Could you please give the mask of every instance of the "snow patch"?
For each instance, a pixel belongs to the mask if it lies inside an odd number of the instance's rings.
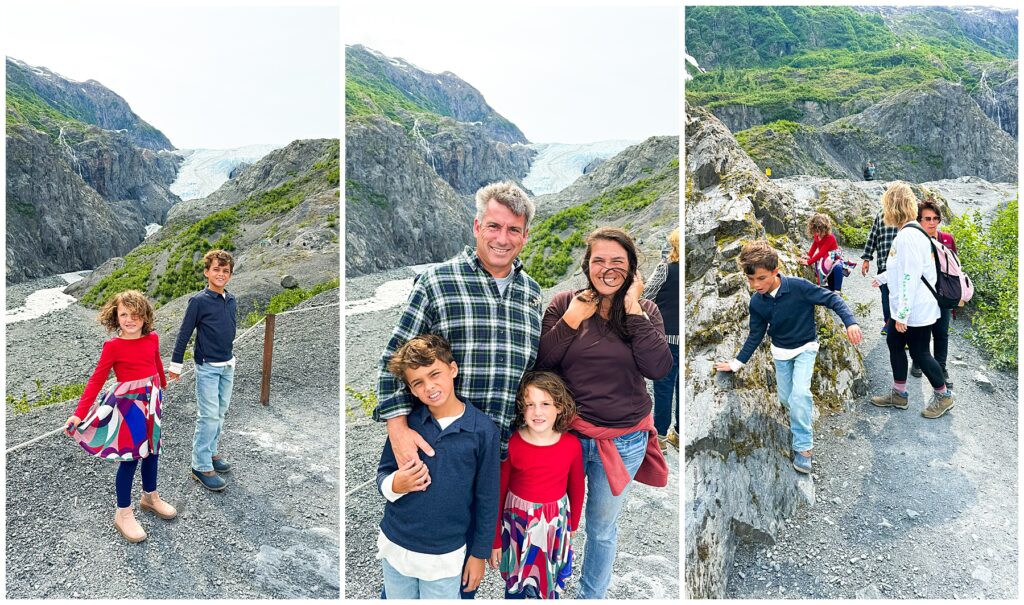
[[[145,232],[147,238],[155,233],[161,229],[161,225],[157,223],[150,223],[145,226]]]
[[[42,289],[32,293],[26,298],[24,306],[9,310],[5,312],[5,325],[39,318],[56,311],[66,308],[78,300],[73,297],[62,292],[66,286]],[[80,271],[61,274],[59,275],[68,285],[79,281],[92,271]]]
[[[377,287],[373,297],[358,300],[346,301],[345,306],[345,317],[349,316],[385,310],[399,305],[406,301],[413,286],[413,278],[398,280],[392,280],[384,283]],[[417,274],[421,273],[433,264],[423,264],[407,267]]]
[[[170,187],[170,191],[183,200],[202,198],[214,192],[227,181],[231,171],[244,163],[254,163],[270,152],[284,146],[276,144],[261,144],[229,149],[193,149],[176,151],[183,159],[175,181]]]
[[[626,148],[639,142],[630,140],[611,140],[592,143],[580,144],[545,143],[528,145],[538,152],[531,164],[529,172],[522,183],[536,195],[555,193],[567,187],[583,174],[583,169],[595,159],[607,159],[617,154]]]

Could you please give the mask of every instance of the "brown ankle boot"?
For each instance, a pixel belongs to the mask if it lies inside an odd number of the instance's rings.
[[[176,509],[165,501],[161,500],[158,493],[156,491],[152,492],[144,492],[140,501],[140,508],[153,513],[163,519],[173,519],[177,513]]]
[[[128,542],[133,543],[141,542],[146,539],[147,535],[141,526],[136,520],[134,516],[132,506],[124,508],[117,508],[115,515],[114,526]]]

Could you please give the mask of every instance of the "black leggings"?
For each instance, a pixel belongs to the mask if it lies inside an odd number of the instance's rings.
[[[951,317],[951,311],[948,309],[942,309],[940,318],[932,326],[931,332],[934,339],[934,357],[944,371],[945,371],[947,358],[949,337],[948,333]]]
[[[132,500],[131,493],[136,469],[139,465],[138,459],[120,463],[116,475],[116,483],[117,505],[120,509],[131,506]],[[149,492],[157,491],[157,473],[158,455],[150,455],[141,460],[142,472],[142,483],[144,491]]]
[[[909,347],[910,356],[926,377],[933,388],[938,389],[945,385],[941,367],[929,350],[932,325],[913,327],[908,326],[906,332],[901,333],[897,330],[894,321],[890,324],[886,339],[894,381],[903,382],[907,381],[908,364],[904,347]]]

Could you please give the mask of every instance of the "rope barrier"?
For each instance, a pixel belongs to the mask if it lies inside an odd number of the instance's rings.
[[[20,449],[27,447],[40,441],[47,437],[64,432],[64,426],[62,426],[7,449],[6,454],[8,455]],[[340,302],[311,307],[288,310],[277,314],[278,316],[309,311],[331,307],[339,306]],[[265,322],[266,317],[264,316],[252,326],[247,329],[233,340],[233,344],[237,343]],[[194,365],[179,375],[178,379],[167,384],[164,390],[170,390],[171,386],[179,384],[185,376],[194,373]],[[71,399],[63,402],[58,402],[61,404],[76,400]]]
[[[356,493],[363,489],[369,485],[374,484],[377,478],[372,478],[354,488],[345,494],[346,499]]]

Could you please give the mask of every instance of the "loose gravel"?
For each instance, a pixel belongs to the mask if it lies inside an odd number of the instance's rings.
[[[1015,599],[1018,593],[1017,374],[986,368],[983,354],[963,336],[969,322],[962,316],[951,322],[948,370],[954,385],[955,407],[934,421],[919,415],[932,392],[926,378],[909,377],[910,407],[906,410],[871,406],[868,396],[883,393],[891,386],[891,370],[884,338],[878,334],[882,324],[880,296],[859,273],[844,282],[844,294],[850,302],[871,305],[869,317],[858,316],[866,338],[860,347],[869,373],[869,395],[852,403],[848,411],[820,419],[816,426],[815,471],[816,503],[788,519],[775,544],[745,544],[737,549],[727,591],[728,598],[980,598]],[[974,379],[979,372],[991,382],[991,388]]]
[[[127,544],[113,529],[115,464],[91,458],[61,434],[7,455],[7,535],[7,598],[339,598],[339,533],[338,306],[277,318],[270,405],[258,405],[263,338],[261,329],[236,345],[237,367],[231,407],[225,425],[221,453],[236,467],[225,476],[229,487],[221,493],[208,492],[190,477],[191,438],[195,415],[194,382],[192,373],[168,388],[165,397],[159,492],[180,511],[177,520],[163,521],[147,513],[136,513],[150,537],[140,544]],[[90,312],[76,306],[33,322],[51,338],[42,346],[17,324],[8,327],[8,362],[22,363],[32,372],[47,368],[28,348],[45,349],[48,355],[84,348],[73,336],[84,336],[76,326],[94,324]],[[61,425],[75,404],[70,401],[7,418],[7,447]],[[338,302],[337,289],[307,300],[297,309]],[[91,345],[81,353],[87,375],[100,348]],[[136,479],[134,498],[141,496],[141,484]],[[63,370],[51,357],[49,368]]]
[[[667,488],[653,488],[640,484],[635,485],[623,510],[618,526],[618,553],[608,597],[623,599],[677,599],[679,595],[679,455],[671,447],[668,459],[670,478]],[[345,599],[377,599],[383,586],[380,562],[375,559],[377,533],[385,501],[372,481],[386,437],[384,425],[365,418],[356,398],[346,395],[345,462],[345,493],[359,489],[345,499]],[[346,317],[346,384],[359,391],[376,390],[377,363],[405,303],[391,309]],[[398,270],[346,280],[346,297],[349,301],[371,296],[375,288],[386,281],[411,277],[412,271]],[[585,531],[580,531],[574,541],[577,565],[563,597],[575,598],[586,549]],[[488,568],[477,598],[503,598],[499,574]]]

